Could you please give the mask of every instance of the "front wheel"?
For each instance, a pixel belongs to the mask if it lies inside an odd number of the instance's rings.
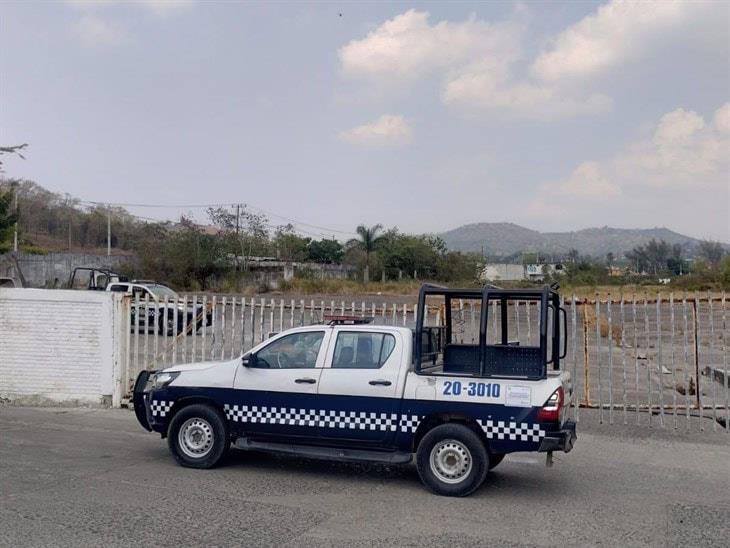
[[[229,446],[227,426],[221,414],[215,409],[207,405],[199,404],[193,404],[185,407],[175,414],[168,429],[168,444],[171,452],[179,464],[187,467],[207,469],[215,467],[224,456]]]
[[[492,453],[490,456],[489,470],[493,469],[502,462],[506,454],[502,453]]]
[[[483,482],[489,469],[489,456],[482,441],[476,433],[466,426],[459,424],[443,424],[432,429],[423,438],[418,447],[416,457],[418,473],[423,483],[436,494],[447,496],[466,496],[476,490]]]

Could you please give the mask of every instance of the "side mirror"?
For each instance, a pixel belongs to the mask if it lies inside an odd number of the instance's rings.
[[[244,367],[256,367],[256,358],[255,354],[249,354],[243,356],[241,362]]]

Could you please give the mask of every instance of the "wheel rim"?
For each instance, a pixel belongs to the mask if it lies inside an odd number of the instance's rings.
[[[194,417],[184,422],[179,431],[178,438],[178,444],[182,452],[187,456],[191,458],[201,458],[205,456],[212,450],[214,438],[213,430],[210,424],[202,418]]]
[[[430,455],[430,467],[432,472],[440,481],[450,484],[456,484],[465,480],[471,472],[473,459],[469,450],[463,443],[450,439],[441,441],[434,446]]]

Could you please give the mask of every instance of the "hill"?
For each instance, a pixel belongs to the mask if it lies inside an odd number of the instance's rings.
[[[537,252],[557,254],[564,254],[575,248],[582,255],[602,257],[611,251],[617,257],[621,257],[636,246],[645,244],[652,239],[663,240],[671,245],[680,243],[689,255],[700,241],[665,228],[635,229],[625,229],[608,227],[590,228],[568,232],[540,232],[511,223],[475,223],[462,226],[439,235],[451,250],[481,252],[483,248],[486,254],[507,256],[524,252]]]

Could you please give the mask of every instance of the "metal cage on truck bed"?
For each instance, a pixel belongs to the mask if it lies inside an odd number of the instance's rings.
[[[488,286],[483,289],[455,289],[426,284],[420,288],[415,332],[414,359],[416,373],[432,375],[436,374],[481,377],[507,377],[531,379],[542,379],[547,377],[548,364],[557,371],[567,351],[567,316],[560,304],[560,298],[556,288],[545,286],[540,289],[502,289]],[[477,301],[479,313],[478,333],[472,343],[455,341],[453,325],[454,311],[451,304],[457,300],[463,305],[464,300]],[[509,339],[509,307],[516,307],[523,302],[529,316],[532,307],[536,307],[538,331],[535,343]],[[443,299],[441,325],[431,326],[424,325],[428,297]],[[519,333],[519,309],[516,309],[517,329]],[[494,329],[489,333],[490,320]]]

